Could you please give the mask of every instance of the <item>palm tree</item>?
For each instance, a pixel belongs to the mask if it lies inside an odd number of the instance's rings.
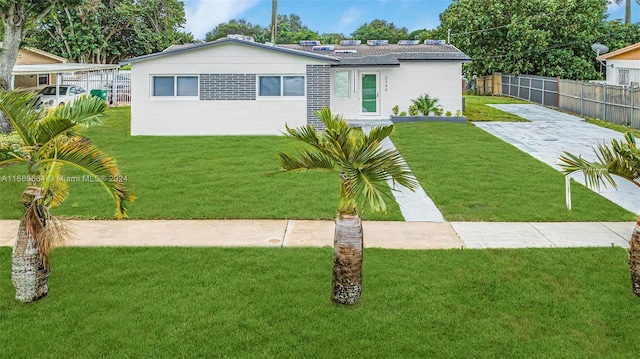
[[[609,183],[616,189],[617,185],[612,175],[616,175],[631,182],[640,188],[640,151],[637,147],[635,137],[627,131],[624,141],[612,140],[611,147],[599,143],[594,150],[598,160],[592,162],[566,152],[560,158],[562,170],[567,175],[580,171],[584,174],[587,186],[598,189],[601,183],[605,186]],[[633,292],[640,297],[640,216],[638,218],[629,243],[629,263]]]
[[[624,1],[625,5],[625,18],[624,23],[625,25],[629,25],[631,21],[631,0],[617,0],[613,0],[614,3],[618,5],[622,3]],[[640,0],[636,0],[637,3],[640,4]]]
[[[416,188],[419,184],[396,149],[384,149],[381,142],[391,134],[394,129],[393,125],[387,126],[373,127],[368,134],[349,126],[340,115],[333,115],[327,107],[315,113],[325,126],[324,130],[317,132],[313,126],[306,126],[296,129],[287,128],[286,135],[309,145],[301,150],[294,156],[282,153],[277,156],[283,173],[304,170],[325,170],[335,173],[340,180],[340,198],[335,225],[332,288],[332,301],[342,304],[353,304],[361,297],[361,283],[363,238],[362,225],[357,208],[359,202],[363,207],[368,206],[374,211],[386,211],[383,189],[388,186],[385,180],[389,179],[411,189]]]
[[[417,110],[425,116],[429,116],[430,112],[435,112],[440,106],[436,104],[439,102],[439,99],[434,97],[430,97],[427,93],[417,98],[412,100],[413,105],[415,105]]]
[[[73,106],[59,106],[53,109],[45,109],[37,106],[35,95],[27,93],[0,91],[0,110],[6,117],[21,139],[21,144],[0,143],[0,168],[15,164],[27,164],[29,184],[25,190],[22,199],[25,211],[20,223],[17,237],[12,256],[12,278],[16,292],[16,299],[25,302],[31,302],[48,294],[47,279],[49,275],[49,265],[48,256],[54,246],[64,242],[70,237],[71,233],[64,223],[51,215],[49,209],[61,205],[68,193],[68,187],[60,173],[61,168],[67,165],[81,170],[93,179],[100,179],[100,183],[115,200],[118,219],[122,218],[127,210],[127,206],[134,198],[126,189],[114,160],[99,149],[87,138],[72,131],[78,126],[83,127],[100,124],[99,118],[106,108],[106,103],[98,98],[83,97],[75,101]]]

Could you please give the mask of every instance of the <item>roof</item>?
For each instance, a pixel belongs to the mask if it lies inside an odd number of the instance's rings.
[[[196,49],[212,47],[218,46],[227,43],[232,43],[261,48],[284,53],[312,58],[315,59],[338,63],[338,58],[324,54],[318,54],[292,49],[284,48],[279,46],[229,38],[223,38],[211,42],[190,44],[171,46],[163,51],[160,52],[133,58],[122,61],[121,64],[128,64],[146,60],[195,50]]]
[[[250,46],[327,61],[336,66],[398,66],[401,61],[457,61],[468,62],[472,59],[454,46],[449,44],[435,45],[418,44],[414,45],[396,45],[370,46],[365,44],[349,46],[331,45],[334,50],[313,50],[313,46],[304,46],[296,44],[280,44],[276,45],[260,43],[229,38],[224,38],[212,42],[180,45],[173,45],[161,52],[129,59],[121,63],[125,64],[137,62],[206,47],[211,47],[226,43],[233,43]],[[355,51],[355,53],[336,53],[335,50],[348,50]]]
[[[637,43],[617,50],[612,52],[601,55],[596,58],[598,60],[604,60],[611,59],[618,56],[635,50],[640,49],[640,43]]]
[[[66,63],[69,61],[68,60],[64,58],[42,50],[26,46],[25,46],[18,49],[32,52],[40,55],[46,57],[50,58],[55,61],[61,63]],[[3,46],[3,42],[0,42],[0,48],[4,47]]]
[[[276,46],[308,52],[331,55],[340,58],[339,66],[390,65],[399,65],[401,61],[445,61],[449,60],[466,62],[471,60],[468,56],[454,46],[449,44],[437,45],[418,44],[412,45],[403,45],[393,44],[378,46],[372,46],[365,44],[348,46],[332,45],[333,50],[313,50],[313,46],[303,46],[295,44],[282,44]],[[355,53],[336,53],[336,51],[344,51],[346,50],[355,51]]]
[[[23,65],[15,65],[12,71],[12,75],[31,75],[40,74],[63,73],[76,72],[93,71],[110,70],[117,69],[121,66],[118,64],[89,64],[67,63],[55,63],[51,64]]]

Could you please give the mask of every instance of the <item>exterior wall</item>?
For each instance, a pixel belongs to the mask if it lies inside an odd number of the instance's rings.
[[[66,60],[62,60],[51,57],[24,49],[20,49],[18,54],[18,58],[16,60],[16,65],[27,65],[42,64],[61,63],[66,62]]]
[[[291,127],[298,127],[307,124],[307,99],[309,95],[298,97],[257,97],[257,75],[303,75],[309,93],[307,65],[322,65],[323,61],[253,47],[229,43],[136,62],[132,66],[131,135],[230,135],[259,134],[266,135],[281,134],[287,124]],[[168,98],[151,97],[151,78],[155,75],[199,75],[200,97],[195,99],[174,97]]]
[[[403,61],[400,66],[388,67],[354,68],[331,68],[331,107],[333,112],[341,114],[347,119],[372,120],[389,119],[392,114],[392,108],[397,104],[401,111],[408,111],[408,107],[412,104],[411,100],[428,93],[431,97],[437,97],[444,111],[450,111],[454,113],[458,110],[462,110],[462,69],[461,62],[446,61],[413,62]],[[360,81],[363,72],[370,73],[378,73],[379,109],[379,115],[374,115],[361,112]],[[346,99],[339,99],[335,97],[335,72],[350,70],[350,97]]]
[[[608,59],[606,62],[607,67],[606,68],[606,83],[610,85],[618,85],[618,69],[623,68],[638,69],[640,72],[640,59],[631,60]],[[613,64],[613,67],[609,66]]]
[[[324,124],[319,120],[315,114],[315,111],[320,110],[325,107],[331,107],[330,96],[330,67],[327,65],[307,65],[307,79],[306,83],[307,103],[307,123],[313,125],[316,129],[320,129],[324,128]]]

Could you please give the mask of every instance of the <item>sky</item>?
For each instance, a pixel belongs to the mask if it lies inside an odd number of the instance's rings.
[[[300,16],[302,23],[312,30],[321,33],[342,33],[347,36],[353,32],[362,25],[375,19],[379,19],[394,23],[398,27],[406,27],[409,32],[419,29],[432,29],[437,27],[439,23],[439,14],[445,10],[450,4],[452,0],[277,0],[277,13],[287,15],[294,13]],[[185,26],[185,30],[192,33],[197,39],[204,39],[206,33],[210,31],[219,24],[235,19],[245,19],[251,23],[263,26],[269,26],[271,19],[271,0],[184,0],[187,22]],[[612,4],[609,7],[609,20],[624,18],[624,6]],[[640,22],[640,6],[636,1],[632,1],[632,22]]]

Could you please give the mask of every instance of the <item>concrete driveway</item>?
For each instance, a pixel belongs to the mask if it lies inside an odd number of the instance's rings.
[[[558,158],[566,151],[580,156],[591,161],[596,158],[591,147],[600,142],[610,143],[613,138],[623,139],[623,134],[615,131],[587,123],[584,119],[541,106],[530,104],[501,104],[499,105],[488,105],[503,111],[515,114],[531,121],[532,122],[473,122],[476,126],[500,138],[541,161],[559,170],[561,169],[557,164]],[[640,188],[625,180],[617,178],[618,189],[601,187],[600,191],[594,190],[624,208],[636,214],[640,213]],[[580,174],[575,174],[571,177],[584,185],[584,177]]]

